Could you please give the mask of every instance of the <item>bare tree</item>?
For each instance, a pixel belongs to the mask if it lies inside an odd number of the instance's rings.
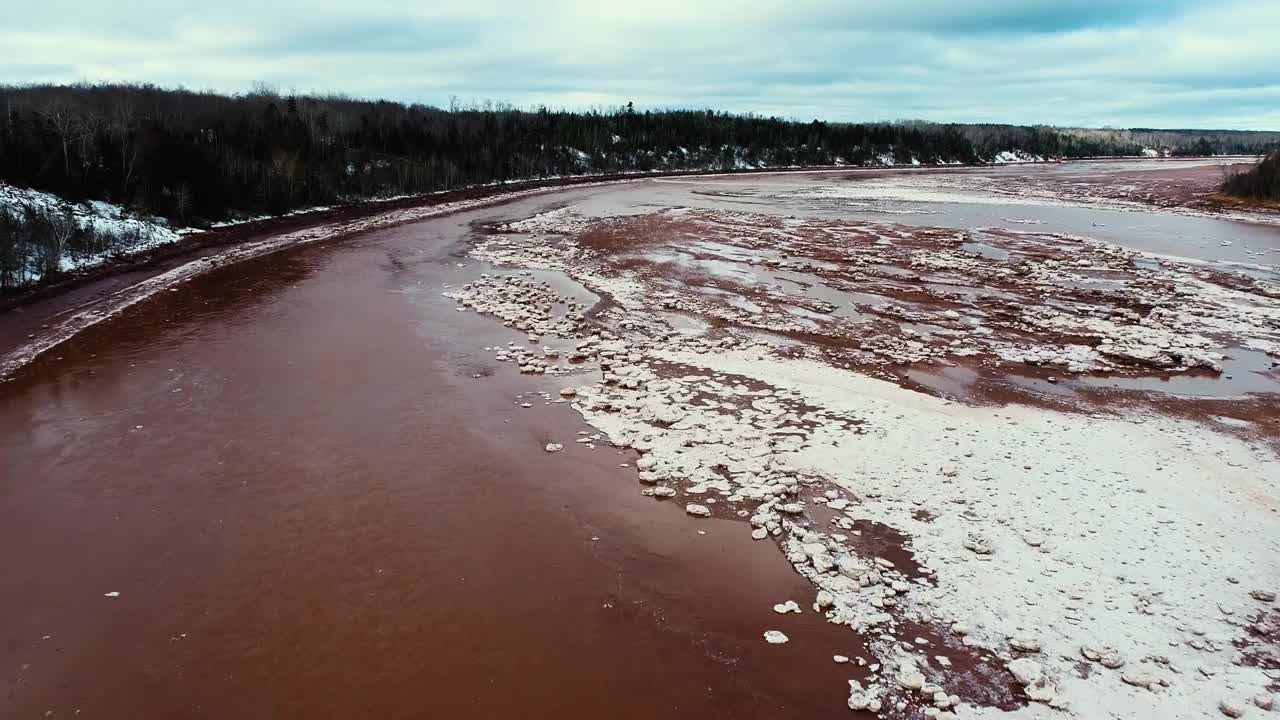
[[[74,130],[76,142],[79,146],[79,156],[81,160],[83,175],[87,178],[89,171],[92,166],[96,140],[99,133],[105,125],[103,118],[91,111],[85,111],[76,118]]]
[[[44,259],[46,271],[51,273],[59,270],[62,259],[70,242],[78,230],[78,224],[71,209],[67,207],[62,213],[51,213],[48,218],[48,248]]]
[[[297,153],[281,149],[278,149],[272,153],[271,164],[272,174],[279,178],[282,186],[286,193],[287,200],[293,200],[299,172],[299,158]]]
[[[121,154],[121,199],[125,198],[134,175],[138,153],[137,144],[134,139],[134,125],[135,111],[130,97],[126,96],[115,104],[113,108],[110,130],[115,137]]]
[[[193,202],[193,196],[189,184],[184,181],[178,187],[174,194],[175,207],[180,219],[185,223],[189,211]]]
[[[69,144],[77,123],[75,116],[66,105],[58,101],[50,101],[41,112],[42,116],[46,119],[59,135],[64,161],[64,172],[66,176],[70,177],[69,158]]]

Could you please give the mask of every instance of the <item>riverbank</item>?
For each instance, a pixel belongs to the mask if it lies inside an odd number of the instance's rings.
[[[1210,200],[1227,208],[1249,210],[1280,211],[1280,202],[1272,202],[1255,200],[1247,198],[1243,198],[1220,193],[1210,196]]]
[[[142,251],[115,256],[104,262],[72,271],[28,286],[8,289],[0,296],[0,312],[75,289],[110,276],[156,268],[173,261],[271,235],[292,232],[305,227],[359,219],[380,213],[495,197],[536,189],[549,190],[601,182],[638,181],[650,178],[747,175],[792,172],[850,172],[852,177],[874,179],[890,174],[1004,169],[1069,162],[1059,160],[1037,163],[1005,163],[973,166],[959,165],[866,168],[830,166],[733,170],[694,170],[674,172],[609,174],[517,181],[416,196],[366,201],[339,206],[297,211],[285,215],[216,226],[205,230],[187,228],[178,240],[157,244]],[[1171,177],[1152,185],[1155,191],[1111,193],[1110,200],[1135,200],[1150,206],[1166,208],[1179,207],[1228,210],[1271,209],[1269,205],[1243,202],[1217,194],[1199,160],[1120,158],[1101,158],[1069,161],[1071,165],[1111,165],[1137,162],[1158,167],[1160,163],[1192,166],[1165,173]],[[1069,198],[1081,203],[1098,202],[1097,195],[1087,194]],[[1119,177],[1107,175],[1122,186],[1134,177]],[[1234,159],[1228,158],[1211,161],[1212,168]],[[1079,177],[1065,176],[1057,180],[1079,181]],[[1266,222],[1270,215],[1264,214],[1252,219]]]

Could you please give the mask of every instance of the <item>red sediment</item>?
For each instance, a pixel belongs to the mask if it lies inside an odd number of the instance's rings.
[[[1268,603],[1248,611],[1245,617],[1247,624],[1242,635],[1232,643],[1240,652],[1244,665],[1270,671],[1271,681],[1268,686],[1268,690],[1280,693],[1280,610]]]

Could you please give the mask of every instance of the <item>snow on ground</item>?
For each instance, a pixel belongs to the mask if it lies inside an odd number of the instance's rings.
[[[837,183],[791,191],[789,197],[831,201],[847,204],[871,202],[963,203],[985,205],[1012,205],[1058,207],[1089,207],[1117,211],[1166,213],[1199,217],[1210,217],[1258,224],[1279,225],[1280,214],[1164,202],[1156,204],[1142,199],[1143,192],[1115,192],[1120,186],[1114,183],[1093,187],[1073,182],[1061,183],[1051,175],[1032,174],[1009,176],[996,173],[969,172],[960,174],[928,173],[880,177],[865,181]],[[1148,160],[1108,163],[1104,172],[1160,170],[1167,161]],[[1183,168],[1239,162],[1239,157],[1178,161],[1177,166]]]
[[[49,216],[63,216],[69,214],[78,227],[100,237],[113,239],[111,249],[81,254],[66,254],[60,259],[59,270],[66,272],[97,266],[114,256],[142,252],[180,239],[183,235],[170,227],[164,219],[139,216],[119,206],[96,200],[79,203],[70,203],[56,195],[25,188],[18,188],[0,182],[0,212],[7,212],[11,217],[20,218],[27,207]],[[39,269],[33,268],[27,272],[28,282],[34,282],[40,279]]]
[[[522,220],[504,224],[499,229],[504,232],[527,233],[572,234],[584,231],[590,225],[590,219],[581,215],[571,207],[567,207],[554,210],[547,211]]]
[[[678,333],[652,336],[654,319],[614,308],[603,315],[618,332],[581,339],[571,353],[577,366],[554,367],[524,348],[501,348],[496,359],[516,360],[524,373],[582,373],[582,363],[600,362],[601,380],[561,391],[616,446],[634,448],[644,495],[681,498],[691,516],[708,516],[724,505],[750,521],[755,539],[776,538],[798,572],[815,583],[814,609],[872,639],[872,680],[851,686],[850,706],[947,717],[1197,718],[1214,715],[1220,703],[1239,705],[1267,696],[1268,675],[1242,663],[1233,642],[1245,637],[1248,618],[1280,582],[1280,538],[1274,531],[1280,500],[1280,461],[1272,452],[1190,422],[1140,414],[1093,417],[1018,407],[974,407],[956,404],[812,361],[780,357],[768,343]],[[582,314],[569,307],[570,324],[554,317],[557,297],[520,276],[487,276],[451,294],[467,308],[493,314],[531,337],[582,337]],[[942,648],[906,622],[926,624],[964,636],[964,645],[993,653],[1038,704],[1007,713],[960,699],[967,690],[950,675],[955,651]],[[864,519],[905,532],[926,579],[910,579],[890,560],[860,554],[847,542]],[[830,530],[816,521],[815,507],[836,511]],[[577,274],[591,289],[598,278]],[[544,262],[555,252],[533,251]]]
[[[209,223],[208,228],[220,228],[231,227],[285,217],[291,217],[305,214],[323,212],[332,209],[336,206],[312,206],[293,210],[276,215],[267,215],[247,216],[236,219]],[[414,197],[410,195],[399,195],[395,196],[379,197],[372,200],[375,202],[387,202]],[[184,228],[178,232],[184,234],[202,232],[200,228]]]
[[[1100,415],[1017,406],[989,407],[954,403],[798,355],[779,338],[726,328],[672,324],[658,307],[680,310],[669,289],[645,285],[653,280],[601,264],[571,237],[552,240],[538,233],[574,234],[583,224],[570,207],[503,228],[532,234],[496,236],[478,243],[474,256],[507,267],[557,269],[618,304],[597,314],[599,333],[580,340],[571,353],[577,365],[559,366],[525,350],[503,350],[499,359],[517,359],[524,373],[582,374],[599,370],[599,376],[561,393],[616,446],[634,448],[643,494],[683,503],[690,515],[742,516],[755,539],[776,541],[797,572],[815,584],[812,608],[860,633],[874,654],[866,675],[850,681],[849,707],[900,717],[1203,718],[1267,705],[1277,677],[1249,662],[1244,651],[1280,585],[1280,457],[1267,445],[1252,445],[1220,426],[1119,407]],[[571,335],[551,316],[557,299],[512,276],[495,275],[451,293],[466,308],[492,314],[534,337],[585,338],[580,322]],[[859,549],[858,538],[868,525],[902,532],[922,572]],[[1019,685],[1023,707],[982,701],[1011,681]],[[997,675],[982,685],[954,667],[963,663]],[[1206,294],[1234,292],[1205,285]]]
[[[782,360],[758,350],[709,353],[660,352],[659,359],[760,381],[833,413],[861,418],[865,432],[854,436],[837,425],[819,425],[805,447],[780,457],[801,472],[821,473],[860,498],[845,514],[892,526],[909,534],[917,558],[934,571],[936,589],[913,589],[910,602],[970,627],[970,639],[1001,651],[1011,638],[1032,638],[1042,649],[1034,656],[1057,689],[1057,703],[1079,718],[1212,717],[1222,699],[1245,700],[1263,691],[1269,680],[1261,670],[1233,664],[1245,612],[1257,604],[1248,593],[1280,585],[1280,534],[1275,533],[1280,505],[1280,461],[1272,452],[1206,429],[1201,424],[1152,416],[1090,417],[1019,407],[970,407],[909,391],[887,382],[801,360]],[[1097,665],[1086,679],[1076,668],[1088,646],[1111,646],[1125,664],[1113,669]],[[977,538],[982,554],[965,545]],[[1037,716],[1035,708],[1014,715]]]
[[[1036,155],[1020,150],[1015,149],[1002,151],[994,156],[990,162],[997,164],[1026,163],[1036,163],[1045,162],[1046,158],[1042,156]]]
[[[901,175],[874,179],[874,181],[852,182],[794,190],[792,194],[796,198],[848,201],[886,201],[932,203],[962,203],[992,205],[1069,205],[1064,201],[1056,201],[1046,198],[1029,199],[1010,195],[995,195],[986,193],[940,176]]]

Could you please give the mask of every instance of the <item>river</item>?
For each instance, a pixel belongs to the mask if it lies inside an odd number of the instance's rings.
[[[572,442],[593,429],[555,395],[563,380],[520,376],[485,350],[523,337],[490,317],[463,311],[442,294],[494,269],[466,255],[477,224],[507,222],[569,204],[596,215],[637,214],[668,206],[715,208],[962,227],[1031,219],[1049,228],[1203,260],[1259,262],[1238,250],[1280,247],[1277,229],[1205,218],[1081,208],[903,201],[869,210],[793,193],[817,176],[666,180],[568,190],[277,253],[204,273],[87,330],[41,356],[0,387],[0,547],[5,548],[0,585],[2,718],[528,717],[697,718],[843,717],[850,667],[831,662],[831,655],[865,655],[859,636],[808,611],[813,590],[771,543],[754,542],[732,518],[691,522],[680,505],[639,495],[632,451]],[[807,611],[786,621],[791,643],[773,647],[759,638],[778,623],[773,604],[795,599]],[[596,297],[556,272],[540,276],[586,303]],[[553,439],[571,446],[563,453],[543,452]]]

